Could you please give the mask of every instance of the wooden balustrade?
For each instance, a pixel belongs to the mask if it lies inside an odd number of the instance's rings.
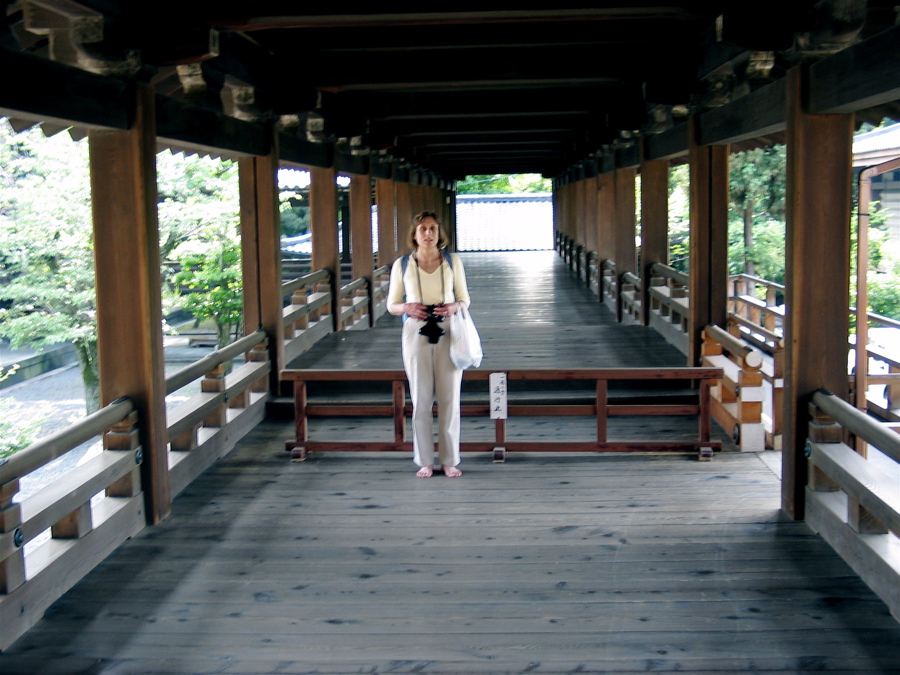
[[[596,396],[592,404],[530,404],[509,402],[508,416],[586,415],[596,417],[596,439],[581,441],[511,441],[506,438],[506,424],[495,424],[495,441],[472,441],[460,443],[462,451],[492,451],[496,460],[502,460],[508,451],[524,452],[581,451],[601,452],[652,451],[698,452],[702,459],[711,459],[713,450],[721,448],[721,442],[711,440],[711,387],[723,374],[720,368],[638,368],[634,369],[539,369],[507,371],[507,381],[595,382]],[[310,452],[320,450],[371,451],[412,450],[412,443],[405,439],[405,419],[411,412],[411,406],[405,403],[405,373],[401,370],[289,370],[282,372],[283,379],[294,382],[295,421],[295,440],[285,444],[294,459],[304,460]],[[698,417],[698,437],[696,441],[641,441],[619,442],[607,438],[607,420],[614,415],[689,415]],[[623,381],[697,381],[697,404],[610,404],[608,394],[608,382]],[[394,437],[393,441],[310,441],[308,418],[317,416],[332,417],[381,417],[393,419]],[[312,404],[308,401],[307,382],[391,382],[392,396],[391,402]],[[483,403],[461,405],[462,415],[489,417],[491,409],[486,391]],[[478,370],[466,370],[463,375],[465,381],[488,382],[491,372]]]
[[[374,327],[374,322],[387,311],[387,299],[389,288],[391,269],[392,265],[385,265],[374,270],[371,288],[372,308],[372,324]]]
[[[111,404],[74,425],[0,461],[0,627],[0,650],[5,649],[40,619],[45,610],[123,542],[145,527],[144,504],[140,475],[142,452],[138,439],[136,408],[130,399],[122,399]],[[103,449],[69,469],[39,492],[18,500],[21,479],[102,434]]]
[[[281,290],[285,297],[290,296],[290,304],[283,309],[285,362],[288,363],[311,347],[320,339],[333,331],[332,310],[332,298],[330,287],[332,281],[330,271],[323,269],[284,283]]]
[[[806,520],[856,572],[862,579],[887,604],[894,617],[900,617],[900,498],[897,487],[900,458],[900,424],[880,423],[829,392],[820,391],[813,394],[807,448],[810,465],[807,491]],[[844,442],[849,432],[878,450],[865,458]]]
[[[366,328],[370,327],[371,323],[368,319],[368,311],[370,306],[369,281],[364,278],[360,278],[342,287],[340,293],[341,308],[340,313],[340,323],[342,330],[347,330],[355,327]]]
[[[267,382],[271,367],[268,357],[267,345],[268,337],[264,331],[257,331],[186,367],[166,378],[167,392],[171,394],[184,386],[201,378],[200,391],[167,413],[167,425],[169,440],[169,469],[173,495],[177,495],[209,466],[233,447],[234,443],[264,418],[267,398]],[[246,354],[246,361],[227,373],[227,364],[242,354]]]
[[[689,303],[688,276],[668,266],[658,263],[651,266],[649,325],[654,328],[669,342],[685,354],[688,354],[688,319]]]
[[[783,333],[784,312],[782,302],[786,288],[783,285],[743,273],[729,278],[729,295],[728,299],[730,312],[770,332],[776,332]],[[764,296],[763,300],[758,296]]]
[[[620,297],[621,296],[623,319],[627,319],[631,322],[640,324],[642,320],[641,317],[642,295],[642,283],[640,277],[631,272],[625,272],[622,276]]]
[[[721,368],[725,375],[712,390],[712,415],[721,427],[730,432],[738,448],[743,451],[761,451],[766,449],[766,434],[763,422],[764,390],[764,377],[762,373],[763,355],[759,350],[746,344],[739,338],[716,326],[705,326],[703,333],[702,356],[704,365]]]

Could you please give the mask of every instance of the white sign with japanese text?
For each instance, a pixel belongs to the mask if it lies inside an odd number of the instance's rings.
[[[507,419],[507,373],[490,373],[489,378],[490,402],[491,410],[490,419]]]

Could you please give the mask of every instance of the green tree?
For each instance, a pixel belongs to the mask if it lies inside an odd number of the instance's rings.
[[[784,225],[786,145],[774,145],[731,154],[730,161],[729,267],[731,274],[743,273],[760,276],[771,281],[782,282],[784,277]]]
[[[14,423],[11,418],[9,407],[0,397],[0,459],[7,457],[29,446],[34,440],[39,422],[35,420],[29,420],[22,424],[18,421]],[[9,378],[19,367],[15,365],[5,370],[0,366],[0,383]]]
[[[552,190],[551,181],[542,177],[538,174],[495,174],[491,175],[470,175],[456,185],[459,194],[496,194],[519,193],[548,192]]]
[[[201,252],[185,252],[179,260],[182,269],[175,275],[175,281],[182,295],[182,306],[200,321],[211,320],[216,324],[217,346],[221,348],[232,342],[241,329],[243,315],[243,307],[240,247],[234,242],[223,242],[219,248],[209,248]]]
[[[95,303],[87,144],[83,141],[75,142],[62,133],[47,139],[37,128],[16,134],[5,119],[0,121],[0,274],[3,285],[0,291],[0,337],[6,338],[14,348],[70,342],[74,346],[84,383],[87,413],[97,410],[100,402],[95,319]]]

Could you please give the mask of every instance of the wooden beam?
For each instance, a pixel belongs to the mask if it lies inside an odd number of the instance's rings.
[[[689,144],[688,124],[680,124],[662,133],[646,137],[644,155],[646,159],[657,160],[670,160],[687,155]]]
[[[854,112],[867,108],[890,103],[900,99],[900,79],[896,76],[900,69],[900,26],[896,26],[822,60],[809,67],[809,114],[837,114]]]
[[[812,394],[821,387],[846,400],[848,387],[847,364],[848,312],[843,309],[849,298],[849,229],[851,202],[853,116],[849,114],[833,115],[812,115],[804,107],[805,71],[798,67],[789,71],[787,91],[786,272],[786,318],[785,332],[786,358],[782,508],[791,518],[804,519],[804,491],[807,480],[807,461],[804,452],[809,419],[808,406]]]
[[[177,99],[159,95],[156,97],[157,133],[161,143],[177,149],[185,149],[202,153],[227,154],[234,156],[263,156],[271,152],[272,140],[269,130],[264,125],[239,120],[217,111],[198,107]]]
[[[701,145],[724,144],[731,144],[767,135],[783,132],[785,128],[785,99],[786,91],[785,80],[781,79],[774,82],[730,103],[714,109],[700,115],[700,141]]]
[[[340,289],[342,284],[340,252],[338,238],[338,197],[336,179],[336,172],[334,168],[312,168],[310,172],[311,176],[310,191],[310,213],[312,237],[312,270],[328,269],[332,276],[331,286],[333,327],[335,331],[340,330]]]
[[[73,125],[96,129],[129,129],[131,125],[132,96],[127,82],[117,78],[101,76],[45,59],[0,47],[0,116],[12,116],[50,122],[66,126]]]
[[[262,327],[269,335],[269,357],[272,364],[269,382],[270,393],[279,394],[279,372],[287,366],[284,347],[281,255],[280,241],[281,233],[277,175],[279,163],[277,150],[273,150],[268,156],[256,158],[244,158],[239,160],[242,266],[244,293],[244,330],[247,335]]]
[[[165,397],[166,391],[162,328],[160,255],[157,213],[155,106],[152,89],[144,84],[135,89],[135,122],[132,129],[124,131],[91,131],[89,137],[97,298],[97,324],[102,404],[107,404],[126,395],[134,401],[139,415],[141,445],[143,449],[142,480],[149,523],[157,523],[167,516],[171,507],[171,488],[169,478]]]
[[[689,365],[699,365],[701,357],[702,329],[709,324],[724,326],[727,315],[727,241],[729,192],[728,145],[703,146],[699,142],[699,120],[696,116],[691,119],[690,138],[690,260],[689,279],[690,299],[688,323],[688,353]]]
[[[668,264],[668,211],[669,163],[665,160],[645,160],[641,164],[641,276],[642,284],[641,309],[641,324],[649,325],[650,291],[651,267],[657,263]]]
[[[314,143],[303,140],[293,135],[281,132],[279,136],[279,150],[282,163],[306,167],[328,168],[334,165],[333,145],[324,143]]]

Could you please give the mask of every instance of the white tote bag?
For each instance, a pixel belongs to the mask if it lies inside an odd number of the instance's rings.
[[[466,308],[461,308],[458,312],[452,315],[450,321],[450,357],[456,367],[462,369],[473,367],[478,367],[481,363],[483,356],[480,338],[473,321]]]

